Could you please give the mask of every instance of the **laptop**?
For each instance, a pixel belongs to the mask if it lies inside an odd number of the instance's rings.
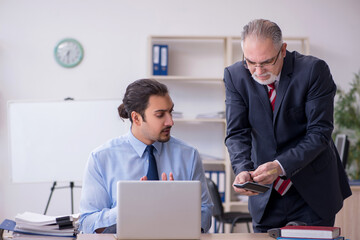
[[[201,229],[201,186],[200,181],[117,181],[117,228],[116,239],[200,239]]]

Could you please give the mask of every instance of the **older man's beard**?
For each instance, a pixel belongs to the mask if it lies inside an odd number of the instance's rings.
[[[252,74],[252,78],[257,82],[262,85],[267,85],[275,82],[277,76],[271,73],[272,72],[267,72],[263,74],[259,75],[261,76],[265,76],[270,75],[269,79],[265,80],[263,80],[259,79],[257,74],[255,72]]]

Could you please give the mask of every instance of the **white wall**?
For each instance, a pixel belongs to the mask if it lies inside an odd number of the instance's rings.
[[[360,32],[358,27],[360,23],[360,1],[354,0],[305,0],[301,1],[279,0],[272,1],[262,0],[245,1],[239,0],[82,0],[75,1],[70,0],[0,0],[0,221],[5,218],[12,218],[18,213],[25,211],[43,212],[50,192],[51,183],[26,184],[12,183],[10,174],[11,164],[10,157],[8,153],[7,116],[6,104],[8,100],[29,99],[37,100],[48,99],[62,99],[69,96],[80,99],[121,98],[128,83],[146,76],[147,35],[239,35],[244,24],[255,18],[266,18],[277,22],[282,29],[284,36],[308,36],[310,40],[310,50],[312,54],[327,61],[330,66],[336,83],[344,89],[348,88],[354,72],[358,72],[360,68]],[[72,37],[77,39],[84,45],[85,55],[83,62],[75,69],[65,69],[57,65],[53,57],[53,49],[57,42],[66,37]],[[70,213],[70,189],[55,190],[48,214],[53,215]],[[75,211],[78,211],[80,190],[75,188]]]

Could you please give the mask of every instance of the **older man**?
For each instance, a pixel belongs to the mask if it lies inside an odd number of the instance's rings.
[[[270,228],[281,227],[292,221],[300,221],[310,225],[332,226],[337,212],[342,208],[343,202],[351,193],[347,178],[331,136],[333,129],[333,104],[336,88],[328,66],[324,61],[314,57],[301,55],[297,52],[286,51],[287,44],[283,42],[281,30],[276,23],[266,20],[258,19],[251,22],[244,27],[242,35],[243,60],[225,68],[224,78],[226,93],[227,136],[225,140],[236,177],[234,183],[243,183],[247,181],[255,181],[262,184],[270,184],[272,190],[259,194],[239,188],[234,188],[236,192],[250,196],[249,209],[253,219],[254,232],[265,232]]]

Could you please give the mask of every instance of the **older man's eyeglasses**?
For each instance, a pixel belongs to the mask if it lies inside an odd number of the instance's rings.
[[[248,69],[253,69],[257,67],[260,68],[264,68],[269,67],[275,65],[277,61],[280,54],[282,48],[281,47],[277,55],[272,58],[269,59],[260,63],[256,63],[249,60],[244,57],[244,54],[243,57],[243,63],[245,68]]]

